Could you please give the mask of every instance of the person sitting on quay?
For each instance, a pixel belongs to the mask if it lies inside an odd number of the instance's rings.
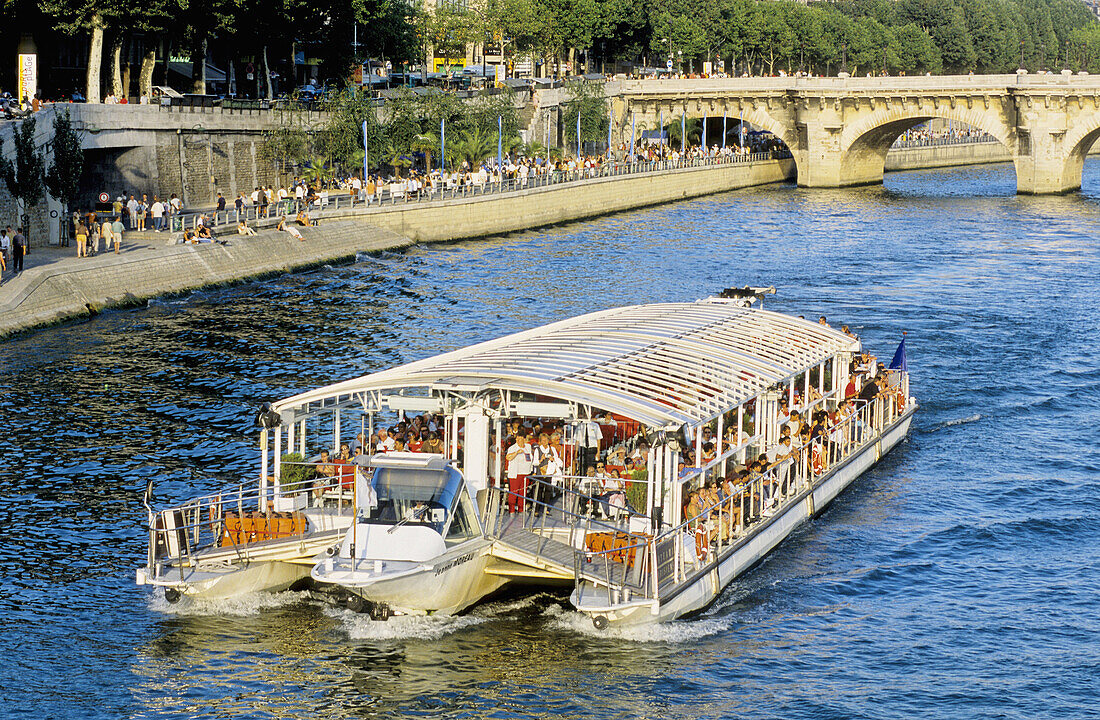
[[[239,220],[237,228],[237,234],[245,236],[255,236],[256,234],[255,230],[246,224],[245,220]]]
[[[296,217],[296,223],[305,227],[310,227],[316,225],[316,222],[312,220],[307,209],[303,208],[298,213]]]
[[[293,237],[304,242],[304,238],[298,229],[291,225],[287,224],[285,214],[279,218],[276,228],[277,231],[284,231]]]

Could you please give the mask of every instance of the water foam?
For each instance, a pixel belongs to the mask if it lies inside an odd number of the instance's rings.
[[[148,605],[151,610],[183,616],[214,616],[218,615],[242,617],[256,615],[265,610],[295,604],[312,598],[312,594],[307,591],[292,592],[288,591],[276,593],[252,593],[240,595],[229,598],[211,599],[183,597],[176,603],[168,603],[161,592],[154,592],[149,596]]]
[[[589,616],[579,613],[565,610],[558,606],[551,606],[545,613],[550,627],[568,631],[594,638],[604,638],[641,643],[656,643],[679,644],[691,642],[727,631],[733,624],[733,618],[702,617],[686,620],[679,620],[671,622],[621,626],[613,625],[603,630],[599,630],[594,627]]]
[[[486,622],[488,618],[468,616],[396,616],[384,621],[371,620],[369,615],[356,613],[349,610],[333,607],[327,607],[325,613],[339,620],[350,638],[357,640],[396,640],[409,639],[434,640],[455,632]]]
[[[947,421],[940,424],[931,429],[930,432],[934,432],[945,428],[955,426],[972,423],[981,420],[983,416],[979,413],[975,413],[974,415]]]

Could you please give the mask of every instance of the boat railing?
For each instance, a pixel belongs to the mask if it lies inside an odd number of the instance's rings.
[[[585,476],[528,476],[526,493],[516,493],[505,487],[495,489],[486,527],[487,536],[507,541],[510,534],[519,531],[531,532],[541,538],[535,549],[535,560],[541,560],[553,541],[569,546],[571,550],[584,545],[596,536],[621,540],[635,536],[629,529],[632,523],[649,526],[650,518],[630,507],[627,503],[613,505],[614,499],[588,492],[596,478]],[[509,498],[513,498],[513,509],[508,507]],[[554,560],[559,561],[562,554],[556,553]]]
[[[724,489],[724,496],[703,506],[678,525],[653,536],[632,533],[628,542],[601,549],[576,549],[574,565],[577,583],[586,580],[605,589],[610,605],[640,598],[659,600],[694,582],[753,532],[756,526],[783,512],[832,467],[878,439],[883,431],[902,415],[907,396],[899,392],[870,400],[854,402],[854,411],[829,426],[824,439],[795,448],[763,473],[755,474],[738,484]],[[903,390],[906,375],[899,373],[890,378],[886,387]]]
[[[276,484],[273,476],[267,484],[242,484],[223,492],[204,495],[174,506],[148,510],[149,538],[147,566],[155,578],[174,571],[183,574],[184,568],[198,566],[200,553],[219,548],[230,552],[229,562],[245,560],[245,551],[266,542],[304,536],[313,530],[301,511],[310,506],[330,506],[336,514],[353,514],[353,479],[338,475],[333,477],[324,476]]]

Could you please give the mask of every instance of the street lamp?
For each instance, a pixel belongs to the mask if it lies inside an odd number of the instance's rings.
[[[1019,69],[1025,69],[1024,62],[1024,55],[1025,41],[1021,40],[1020,43],[1020,62]]]
[[[846,75],[848,74],[847,59],[847,43],[843,41],[842,46],[842,61],[841,68],[840,72]]]
[[[804,41],[800,40],[799,44],[800,46],[800,62],[798,71],[800,76],[804,73]]]
[[[678,50],[677,51],[678,60],[677,64],[679,72],[682,74],[682,65],[683,53],[682,49]]]

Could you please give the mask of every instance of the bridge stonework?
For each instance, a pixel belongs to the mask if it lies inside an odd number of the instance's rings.
[[[720,123],[724,114],[729,128],[736,128],[738,119],[776,134],[790,149],[797,164],[798,184],[807,187],[839,187],[881,183],[886,156],[892,143],[907,130],[932,118],[945,118],[976,127],[996,137],[1006,148],[1016,168],[1018,193],[1026,194],[1062,193],[1080,189],[1083,160],[1100,134],[1100,75],[1003,75],[995,76],[937,76],[869,78],[761,78],[709,80],[623,81],[611,99],[620,140],[629,141],[632,131],[655,130],[663,117],[666,126],[677,123],[682,115]]]

